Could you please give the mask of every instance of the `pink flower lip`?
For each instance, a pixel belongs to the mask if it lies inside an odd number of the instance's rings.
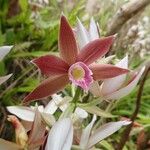
[[[72,65],[71,66],[68,71],[69,80],[76,85],[81,87],[82,88],[86,91],[88,90],[90,85],[93,81],[93,76],[92,78],[93,73],[92,72],[88,67],[87,65],[82,62],[78,62]]]

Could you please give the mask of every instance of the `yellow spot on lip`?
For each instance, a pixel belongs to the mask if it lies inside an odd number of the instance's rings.
[[[85,74],[85,72],[83,68],[79,66],[74,68],[73,67],[72,74],[72,75],[75,80],[79,80],[84,78]]]

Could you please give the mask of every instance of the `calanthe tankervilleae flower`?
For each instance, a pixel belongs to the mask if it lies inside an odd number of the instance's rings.
[[[119,99],[127,95],[135,88],[143,73],[145,69],[145,67],[143,67],[139,70],[141,71],[134,71],[129,74],[130,75],[124,74],[125,75],[120,75],[116,77],[104,80],[100,87],[92,91],[92,93],[96,96],[100,96],[108,100]],[[126,56],[120,61],[115,65],[119,67],[121,67],[120,66],[127,69],[128,67],[128,56]]]
[[[99,57],[103,57],[108,51],[114,40],[114,36],[104,37],[106,38],[97,39],[87,44],[79,51],[73,31],[67,20],[64,16],[61,16],[59,36],[59,43],[60,57],[59,57],[52,55],[47,55],[33,60],[32,62],[40,68],[41,72],[47,76],[49,77],[45,80],[24,99],[24,102],[27,102],[40,99],[51,95],[61,90],[62,89],[70,82],[74,83],[75,85],[80,87],[86,91],[88,90],[90,86],[93,81],[98,80],[110,78],[129,72],[129,70],[108,64],[96,64],[92,63],[95,62]]]

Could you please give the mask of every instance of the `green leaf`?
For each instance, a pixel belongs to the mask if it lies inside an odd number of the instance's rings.
[[[114,150],[113,146],[105,140],[104,140],[99,143],[102,147],[103,147],[108,150]]]
[[[6,73],[5,66],[4,62],[1,62],[0,60],[0,75],[4,75]]]
[[[88,112],[92,114],[97,114],[95,115],[99,116],[106,118],[108,118],[117,117],[103,110],[96,106],[85,106],[85,108],[82,104],[82,106],[78,106],[80,107]]]
[[[27,11],[28,7],[28,1],[26,0],[23,0],[19,1],[20,6],[23,12]]]

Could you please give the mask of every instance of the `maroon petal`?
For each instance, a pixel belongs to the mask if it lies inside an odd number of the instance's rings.
[[[37,107],[35,113],[34,121],[32,125],[32,129],[29,134],[28,145],[29,145],[28,148],[32,150],[33,149],[39,149],[40,146],[44,146],[43,145],[47,136],[45,135],[46,131],[46,126],[43,121],[42,118],[41,114],[38,109]]]
[[[66,16],[61,16],[60,28],[59,39],[59,44],[60,52],[61,56],[64,60],[65,61],[69,64],[72,64],[76,62],[76,61],[78,50],[74,34],[71,27],[70,26],[66,18],[64,17]]]
[[[108,52],[110,47],[112,44],[114,40],[114,36],[109,36],[109,37],[98,39],[95,40],[89,43],[82,48],[84,49],[81,49],[81,51],[78,56],[78,61],[80,61],[88,65],[92,63],[98,59],[98,58],[103,56]]]
[[[34,120],[33,125],[32,123],[32,128],[30,132],[28,142],[30,149],[32,149],[36,148],[36,147],[41,145],[44,141],[45,137],[46,128],[45,124],[44,124],[40,113],[38,109],[39,108],[36,108]]]
[[[45,55],[47,56],[43,56],[39,58],[33,60],[32,62],[37,65],[40,69],[42,73],[48,76],[51,75],[55,75],[66,74],[69,68],[69,65],[63,61],[63,60],[56,56],[50,55]]]
[[[128,73],[129,71],[129,70],[122,68],[117,67],[112,65],[106,64],[98,64],[96,65],[91,65],[89,68],[92,70],[93,74],[94,80],[98,80],[103,79],[112,78],[122,74]]]
[[[25,102],[23,103],[29,102],[40,99],[46,97],[47,97],[59,91],[65,87],[69,82],[68,75],[60,75],[62,76],[58,76],[50,77],[42,82],[39,86],[35,89],[26,97],[25,98],[23,102]]]

